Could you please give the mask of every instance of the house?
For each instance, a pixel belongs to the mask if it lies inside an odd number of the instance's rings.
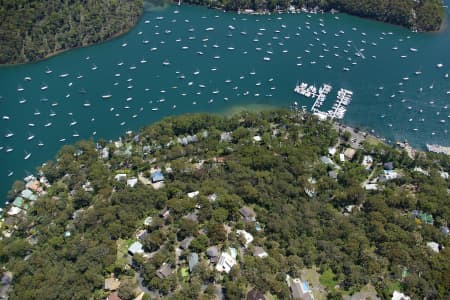
[[[197,253],[192,253],[188,255],[187,258],[190,272],[192,273],[195,267],[198,263],[199,261],[199,257]]]
[[[220,141],[227,142],[231,142],[232,140],[231,133],[229,132],[222,132],[220,137]]]
[[[378,185],[375,183],[366,183],[364,186],[365,190],[370,190],[374,191],[378,190]]]
[[[441,252],[440,251],[440,247],[438,243],[434,242],[427,242],[427,246],[433,251],[437,253]]]
[[[245,240],[244,245],[246,248],[254,239],[254,238],[251,234],[244,230],[237,230],[237,232],[238,236],[242,236],[244,239]]]
[[[21,197],[16,197],[14,201],[13,200],[12,205],[17,207],[22,208],[24,207],[24,199]]]
[[[208,248],[207,247],[206,254],[210,259],[211,262],[217,262],[219,255],[219,251],[217,247],[216,246],[212,246]]]
[[[345,162],[345,156],[342,152],[341,154],[340,152],[339,157],[340,162]]]
[[[152,183],[156,183],[159,182],[164,181],[164,177],[162,173],[160,171],[156,171],[152,173],[151,177]]]
[[[138,179],[134,177],[132,178],[131,178],[127,180],[127,184],[128,186],[133,187],[137,184],[138,180]]]
[[[114,292],[109,295],[108,296],[106,299],[109,300],[120,300],[122,299],[118,296],[118,292]]]
[[[120,173],[118,175],[117,173],[114,177],[115,180],[118,181],[126,180],[127,176],[126,174]]]
[[[344,152],[344,154],[345,158],[351,161],[356,153],[356,150],[352,148],[347,148]]]
[[[224,272],[229,273],[232,267],[237,264],[237,261],[229,254],[225,252],[223,252],[219,258],[218,262],[216,266],[216,270],[220,272]]]
[[[383,174],[381,176],[380,174],[379,180],[382,182],[386,181],[393,180],[399,177],[399,174],[394,170],[383,170]]]
[[[328,153],[330,156],[334,156],[336,152],[336,148],[334,147],[328,147]]]
[[[393,162],[387,162],[386,164],[385,162],[383,166],[384,170],[390,171],[394,169]]]
[[[441,171],[440,174],[441,178],[446,179],[446,180],[449,179],[449,173],[447,172]]]
[[[263,293],[255,289],[254,289],[249,292],[248,292],[247,296],[247,300],[264,300],[266,299]]]
[[[109,159],[109,149],[110,148],[106,147],[102,149],[101,154],[101,158],[104,159]]]
[[[195,192],[191,192],[187,194],[188,197],[192,199],[193,198],[197,196],[198,194],[199,196],[199,191],[193,191]]]
[[[410,300],[412,299],[408,296],[407,296],[400,292],[396,291],[394,291],[392,298],[392,300]]]
[[[338,176],[336,172],[334,171],[329,171],[328,174],[330,178],[336,180]]]
[[[180,248],[184,250],[187,250],[189,248],[190,244],[194,239],[194,237],[190,236],[192,237],[188,237],[184,239],[184,240],[180,242]]]
[[[366,170],[370,169],[373,163],[373,157],[369,155],[365,155],[363,158],[362,164],[366,169]]]
[[[256,214],[253,209],[247,206],[245,206],[241,208],[240,207],[239,211],[242,216],[243,217],[245,221],[250,222],[255,222],[256,220]]]
[[[13,206],[8,210],[7,214],[11,216],[15,216],[22,212],[23,210],[21,208],[14,206]]]
[[[160,212],[160,216],[165,219],[166,218],[170,215],[170,209],[166,207],[167,208],[165,208]]]
[[[149,216],[149,217],[146,218],[143,223],[146,227],[147,226],[151,225],[153,218]]]
[[[39,194],[40,193],[43,191],[42,187],[40,186],[40,182],[37,180],[33,180],[31,181],[26,183],[25,187],[30,190]]]
[[[143,254],[144,252],[143,246],[140,242],[136,241],[128,248],[128,252],[132,255],[139,254]]]
[[[34,192],[30,191],[32,190],[26,189],[21,192],[21,196],[22,198],[27,199],[31,201],[35,201],[37,198],[37,196],[32,193]]]
[[[261,136],[257,135],[253,136],[253,141],[256,142],[261,142],[262,140]]]
[[[161,267],[156,271],[156,275],[161,279],[162,279],[166,278],[172,274],[172,270],[170,265],[166,263],[163,263]]]
[[[111,277],[110,278],[106,278],[104,284],[104,290],[109,291],[115,291],[119,288],[120,284],[120,282],[117,278]]]
[[[214,193],[207,196],[207,197],[210,202],[215,202],[217,198],[217,195]]]
[[[291,280],[290,289],[291,287],[292,298],[295,299],[310,300],[314,300],[314,297],[310,288],[309,287],[308,283],[306,281],[302,282],[299,278],[296,278]]]
[[[263,258],[268,257],[268,253],[261,247],[257,246],[254,248],[253,255],[256,257]]]
[[[334,163],[329,157],[323,156],[319,159],[323,162],[321,163],[327,164],[334,165]]]

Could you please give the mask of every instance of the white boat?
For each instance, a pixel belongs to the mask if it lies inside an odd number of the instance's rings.
[[[416,52],[419,50],[415,48],[410,48],[410,51],[412,52]]]
[[[77,125],[77,121],[74,120],[69,123],[69,127],[71,127]]]
[[[69,76],[69,74],[67,73],[62,73],[64,74],[61,74],[57,77],[61,78],[64,78]]]
[[[435,66],[438,68],[442,68],[444,65],[441,63],[439,63]]]
[[[37,145],[40,147],[44,146],[44,143],[41,141],[39,141]]]
[[[112,94],[105,94],[101,96],[103,100],[104,99],[108,99],[112,97]]]
[[[125,43],[124,43],[120,46],[125,47],[129,44]]]
[[[26,155],[24,156],[24,160],[26,160],[30,158],[31,157],[31,153],[27,153],[25,150]]]
[[[84,104],[82,105],[85,107],[90,107],[91,106],[90,102],[86,100]]]
[[[9,131],[5,134],[5,138],[10,138],[14,136],[14,133],[8,130]]]
[[[23,104],[27,102],[27,100],[23,98],[22,97],[19,101],[20,104]]]
[[[43,90],[44,90],[48,89],[48,85],[44,84],[45,85],[42,85],[40,89]]]
[[[35,127],[35,124],[33,123],[28,123],[27,125],[30,127]]]
[[[79,136],[78,132],[74,131],[75,132],[71,135],[74,137],[79,137]]]
[[[63,142],[67,141],[66,140],[66,138],[62,138],[58,141]]]
[[[9,171],[7,176],[10,177],[14,174],[14,171]]]
[[[7,147],[5,151],[8,153],[14,151],[14,148],[10,147]]]
[[[49,123],[44,124],[44,127],[49,127],[53,124],[51,122],[47,122]]]
[[[47,67],[45,73],[47,74],[51,74],[52,72],[52,70]]]
[[[91,70],[97,70],[98,67],[94,64],[93,65],[91,68]]]
[[[29,134],[28,138],[27,136],[27,141],[29,141],[35,138],[35,135],[31,134]]]
[[[269,61],[272,59],[269,57],[264,57],[263,60],[265,61]]]
[[[166,66],[170,65],[170,62],[168,60],[164,60],[162,64]]]
[[[31,81],[32,80],[30,76],[29,78],[28,76],[23,79],[26,81]]]
[[[19,85],[17,89],[18,92],[24,91],[24,88],[23,87]]]
[[[158,111],[160,109],[156,107],[155,107],[151,109],[153,110],[151,111]]]
[[[10,117],[6,115],[5,115],[1,118],[4,120],[10,120]]]
[[[151,51],[156,51],[157,49],[158,48],[154,47],[149,50]]]

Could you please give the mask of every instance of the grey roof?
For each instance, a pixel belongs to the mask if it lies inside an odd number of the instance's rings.
[[[394,169],[393,162],[388,162],[384,164],[384,169],[387,170],[392,170]]]
[[[240,211],[238,212],[242,213],[240,214],[246,218],[252,218],[256,217],[256,213],[254,212],[252,208],[245,206],[238,210]]]
[[[219,255],[219,251],[217,247],[216,246],[212,246],[208,248],[207,247],[206,253],[208,257],[218,257]]]
[[[143,245],[139,242],[137,241],[133,243],[128,249],[129,252],[133,255],[137,253],[142,253],[144,252],[143,247]]]
[[[188,237],[184,239],[184,240],[180,242],[180,248],[184,249],[184,250],[188,249],[190,244],[194,238],[194,237],[190,236],[192,237]]]
[[[187,256],[190,272],[192,272],[194,268],[198,263],[199,259],[199,257],[197,253],[192,253]]]
[[[334,164],[334,163],[329,157],[323,156],[319,159],[325,164]]]
[[[172,270],[170,265],[166,263],[162,263],[164,264],[156,271],[156,275],[160,278],[163,279],[167,277],[172,274]]]

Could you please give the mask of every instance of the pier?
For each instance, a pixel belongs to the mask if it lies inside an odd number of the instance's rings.
[[[303,82],[301,84],[297,84],[294,89],[294,92],[299,94],[307,98],[311,98],[315,99],[310,111],[320,119],[324,120],[328,118],[333,119],[343,119],[345,115],[348,106],[352,100],[353,92],[349,90],[341,88],[338,92],[336,100],[331,109],[326,112],[319,110],[324,103],[328,94],[332,91],[332,86],[328,84],[324,84],[318,89],[313,85],[309,85]]]

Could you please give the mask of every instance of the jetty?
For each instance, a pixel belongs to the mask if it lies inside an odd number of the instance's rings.
[[[331,110],[328,111],[328,116],[332,119],[343,119],[345,115],[347,108],[346,108],[351,102],[353,94],[353,92],[349,90],[341,88],[338,92],[337,98]]]

